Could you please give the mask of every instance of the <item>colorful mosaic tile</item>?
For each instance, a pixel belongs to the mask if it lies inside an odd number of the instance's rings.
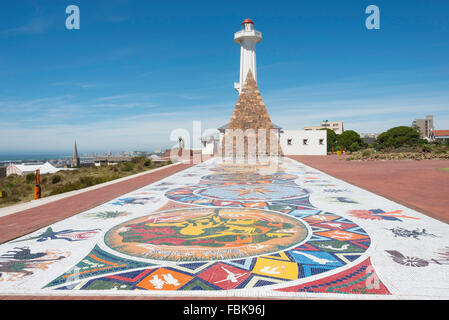
[[[418,213],[371,194],[365,194],[361,197],[348,197],[350,193],[360,192],[321,173],[309,170],[297,162],[285,159],[273,167],[265,165],[250,166],[222,164],[211,161],[183,172],[176,176],[122,196],[114,200],[36,232],[0,246],[0,293],[15,289],[75,292],[91,291],[100,292],[122,291],[155,293],[176,292],[180,295],[192,295],[201,291],[238,292],[242,295],[264,292],[275,295],[287,292],[310,295],[361,294],[390,295],[400,287],[395,281],[395,277],[372,264],[372,256],[376,257],[375,261],[386,261],[396,268],[407,270],[428,270],[435,266],[443,275],[447,267],[447,249],[442,248],[445,225],[437,225]],[[436,248],[426,256],[422,250],[415,254],[402,246],[403,241],[429,243]],[[358,199],[356,203],[326,201],[322,194],[344,191],[344,197]],[[373,241],[372,234],[382,232],[386,243]],[[370,198],[385,204],[382,208],[363,201]],[[192,185],[185,184],[183,179],[190,179],[198,176],[199,183]],[[319,185],[319,181],[339,185],[334,189]],[[149,194],[146,190],[154,189],[154,185],[168,188]]]

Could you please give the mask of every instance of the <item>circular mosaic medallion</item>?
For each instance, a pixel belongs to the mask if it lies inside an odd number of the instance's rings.
[[[220,185],[195,190],[194,194],[202,197],[220,200],[235,201],[277,201],[301,198],[308,195],[308,191],[295,185],[264,184],[254,184],[250,185],[242,184],[237,184],[233,185],[224,186]]]
[[[255,172],[259,172],[261,173],[269,171],[269,172],[273,172],[281,170],[282,168],[278,166],[274,167],[269,165],[261,164],[252,165],[244,164],[225,164],[209,169],[209,170],[217,172],[230,173]]]
[[[265,174],[261,174],[253,172],[243,172],[241,173],[229,173],[208,175],[201,178],[201,179],[206,180],[217,182],[245,182],[266,181],[270,181],[276,180],[287,181],[296,180],[297,176],[289,174],[283,173]]]
[[[163,212],[134,219],[116,226],[106,233],[104,240],[107,246],[114,250],[127,255],[149,259],[169,261],[207,261],[245,258],[258,255],[274,253],[296,246],[305,241],[309,233],[306,225],[299,219],[276,212],[251,209],[233,208],[197,208],[193,209],[181,209]]]

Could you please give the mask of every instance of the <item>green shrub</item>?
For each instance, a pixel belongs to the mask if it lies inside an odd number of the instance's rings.
[[[94,183],[94,178],[90,176],[83,176],[78,179],[80,185],[88,187],[86,186],[92,186]]]
[[[143,156],[138,156],[140,157],[136,157],[132,158],[131,162],[136,163],[134,164],[141,163],[142,163],[146,161],[147,159],[147,158]]]
[[[124,162],[119,165],[120,167],[118,168],[122,171],[128,172],[133,170],[135,166],[135,163],[131,162]]]
[[[360,145],[356,142],[352,143],[349,147],[349,151],[354,152],[360,150]]]
[[[338,135],[337,139],[338,145],[342,146],[345,150],[349,150],[352,151],[350,146],[357,149],[356,151],[360,149],[360,146],[364,145],[363,141],[358,133],[352,130],[348,130],[341,133],[343,134]]]
[[[377,137],[378,148],[380,149],[393,148],[397,148],[403,146],[414,146],[421,142],[420,136],[418,132],[414,129],[410,127],[404,126],[400,126],[389,129],[388,131],[384,132]]]
[[[62,179],[60,175],[56,175],[52,177],[52,184],[56,184],[60,182],[61,182]]]
[[[36,181],[36,177],[35,173],[31,173],[27,174],[25,178],[26,178],[26,182],[29,183],[34,183]]]
[[[362,154],[363,157],[370,157],[372,155],[373,151],[371,149],[367,149],[363,151]]]
[[[332,147],[334,147],[334,151],[337,146],[337,142],[338,136],[333,130],[326,128],[320,129],[322,130],[326,130],[327,134],[327,150],[328,152],[332,152]]]

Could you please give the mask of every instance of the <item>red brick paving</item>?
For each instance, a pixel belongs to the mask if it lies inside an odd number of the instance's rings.
[[[9,215],[0,218],[0,244],[22,236],[49,225],[97,206],[113,199],[119,196],[130,192],[192,166],[194,164],[181,164],[165,168],[123,181],[90,191],[59,200],[33,208]]]
[[[258,298],[250,297],[187,297],[165,296],[102,296],[18,296],[10,295],[8,296],[0,296],[0,300],[203,300],[233,300],[231,301],[240,300],[274,300],[272,299],[282,300],[282,298],[270,298],[256,297]]]
[[[291,158],[345,181],[394,201],[449,224],[449,173],[439,170],[443,168],[449,168],[449,160],[425,160],[421,161],[411,160],[371,161],[345,161],[345,156],[288,156]]]

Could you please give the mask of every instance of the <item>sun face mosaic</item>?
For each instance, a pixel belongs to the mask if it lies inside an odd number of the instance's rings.
[[[151,259],[174,261],[211,261],[219,259],[238,259],[256,255],[276,252],[297,245],[307,237],[308,233],[307,227],[300,220],[278,213],[259,210],[218,208],[203,208],[199,209],[185,209],[163,212],[129,221],[115,227],[106,234],[105,242],[108,247],[125,254]]]
[[[183,295],[196,295],[200,292],[225,292],[227,296],[233,292],[249,296],[262,293],[279,297],[286,293],[306,295],[359,294],[390,295],[400,287],[382,265],[373,265],[373,261],[383,261],[398,274],[412,272],[447,268],[447,246],[442,246],[447,225],[434,223],[419,213],[341,182],[292,160],[284,159],[275,166],[260,164],[248,166],[209,161],[117,198],[97,207],[0,246],[0,293],[21,290],[52,293],[94,291],[100,294],[121,291],[149,294],[162,292]],[[414,241],[428,244],[435,249],[426,256],[422,251],[414,252],[403,245]],[[371,234],[380,234],[388,241],[375,242]],[[426,279],[426,274],[413,274],[413,279]]]

